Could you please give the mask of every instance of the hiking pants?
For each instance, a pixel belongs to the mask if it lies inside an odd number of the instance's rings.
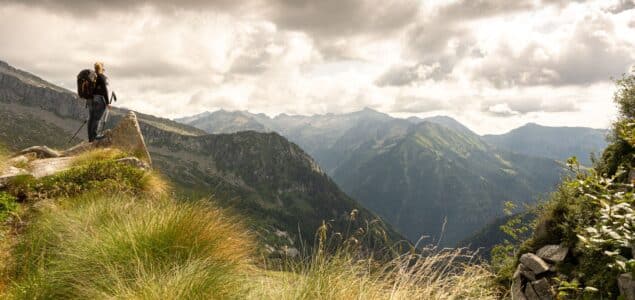
[[[88,105],[89,110],[88,129],[88,138],[90,143],[95,140],[97,136],[97,132],[99,125],[99,123],[106,109],[106,99],[101,95],[95,95]]]

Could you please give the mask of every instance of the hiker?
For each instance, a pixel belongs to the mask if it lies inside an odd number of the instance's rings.
[[[108,96],[108,79],[104,73],[105,69],[103,63],[97,61],[94,65],[94,70],[97,75],[95,86],[92,99],[89,99],[88,104],[89,113],[88,126],[88,135],[89,143],[102,137],[97,134],[100,121],[106,110],[110,108],[110,104]]]

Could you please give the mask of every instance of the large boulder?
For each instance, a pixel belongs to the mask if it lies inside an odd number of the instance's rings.
[[[568,251],[568,247],[563,247],[559,245],[546,245],[539,249],[536,253],[536,255],[546,261],[554,263],[562,262],[566,258]]]
[[[520,262],[524,265],[530,269],[537,275],[546,272],[550,270],[550,265],[547,263],[542,259],[536,255],[532,253],[525,253],[527,254],[523,254],[520,258]]]
[[[91,143],[83,142],[63,152],[63,156],[72,156],[98,148],[115,148],[134,156],[138,158],[150,168],[152,164],[150,155],[148,151],[135,113],[131,111],[111,130],[106,130],[103,135],[103,138],[95,141]]]

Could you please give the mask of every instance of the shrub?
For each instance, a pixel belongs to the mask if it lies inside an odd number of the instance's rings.
[[[251,237],[238,220],[210,206],[199,203],[179,203],[169,200],[147,200],[126,196],[100,196],[93,193],[43,205],[23,236],[14,254],[17,260],[13,269],[14,284],[9,291],[10,296],[17,299],[52,298],[137,298],[141,299],[242,298],[247,291],[244,282],[249,265],[249,255],[252,248]]]

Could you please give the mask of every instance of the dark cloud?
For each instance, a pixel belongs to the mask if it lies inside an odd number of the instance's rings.
[[[475,70],[475,77],[486,79],[498,87],[505,87],[521,85],[584,85],[608,80],[612,77],[616,77],[625,72],[634,61],[632,44],[619,39],[615,34],[611,20],[598,16],[588,16],[577,24],[573,33],[570,38],[559,43],[562,48],[559,52],[553,52],[554,45],[531,43],[518,54],[514,53],[509,46],[504,44],[499,47],[495,53],[491,53],[483,60],[483,64]]]
[[[420,1],[408,0],[385,1],[379,0],[323,0],[319,1],[309,0],[279,0],[269,2],[270,17],[275,23],[283,28],[308,32],[321,36],[349,36],[361,34],[373,34],[387,32],[404,27],[409,24],[418,16]]]
[[[617,14],[628,10],[635,9],[635,0],[619,0],[616,4],[608,8],[608,10],[612,13]]]

